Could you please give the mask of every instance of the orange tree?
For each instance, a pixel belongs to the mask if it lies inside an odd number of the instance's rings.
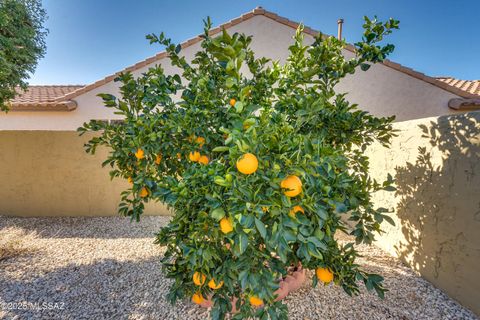
[[[100,133],[86,144],[87,151],[93,153],[100,144],[112,150],[103,165],[111,165],[111,176],[128,179],[132,186],[123,192],[119,212],[138,220],[144,209],[144,203],[152,200],[164,203],[172,210],[173,218],[158,234],[157,243],[167,247],[162,262],[167,276],[173,280],[169,297],[171,301],[186,297],[199,304],[209,297],[213,303],[212,319],[222,319],[232,308],[232,301],[236,301],[235,320],[250,317],[283,319],[287,317],[286,305],[274,300],[279,281],[291,265],[316,270],[313,284],[335,282],[350,295],[359,293],[359,281],[383,297],[382,277],[362,270],[355,262],[357,254],[354,243],[342,245],[335,238],[335,232],[350,230],[357,243],[371,243],[383,220],[391,221],[384,208],[374,208],[370,193],[383,189],[391,189],[391,176],[381,183],[370,178],[368,172],[369,163],[362,151],[376,140],[387,146],[392,135],[391,124],[393,118],[378,118],[359,110],[334,89],[342,78],[359,68],[366,71],[372,63],[380,62],[393,50],[393,46],[377,44],[398,25],[397,20],[382,22],[365,18],[363,41],[355,43],[355,58],[348,59],[341,53],[346,43],[335,38],[319,35],[311,45],[304,45],[301,26],[297,31],[284,64],[255,56],[249,45],[252,38],[241,34],[230,35],[225,31],[215,37],[209,35],[210,19],[206,21],[201,48],[189,62],[180,54],[181,46],[174,44],[162,34],[148,36],[151,42],[164,45],[173,66],[179,70],[178,74],[166,75],[161,66],[153,67],[136,79],[129,72],[119,75],[121,99],[109,94],[101,94],[105,105],[124,117],[124,122],[116,124],[92,121],[80,128],[80,132],[95,131]],[[352,221],[347,229],[346,219]]]

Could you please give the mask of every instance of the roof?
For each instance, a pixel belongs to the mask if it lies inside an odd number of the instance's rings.
[[[16,91],[20,94],[11,101],[13,111],[69,111],[75,109],[77,105],[75,101],[63,98],[68,94],[85,86],[81,85],[33,85],[28,87],[26,92],[19,88]]]
[[[470,93],[474,95],[479,95],[480,97],[480,80],[462,80],[451,77],[436,77],[436,79],[442,82],[447,84],[447,85],[455,87],[463,91]]]
[[[167,53],[164,51],[128,67],[123,70],[108,76],[91,84],[84,86],[66,86],[73,89],[63,95],[58,95],[53,102],[60,103],[66,102],[71,103],[75,97],[99,87],[114,80],[121,72],[133,72],[167,57]],[[428,76],[422,73],[389,60],[381,62],[386,66],[408,75],[436,86],[463,98],[480,98],[477,84],[475,91],[467,90],[462,86],[459,87],[443,80]],[[223,29],[227,29],[240,23],[248,20],[255,16],[263,16],[290,27],[294,29],[298,28],[299,23],[295,22],[259,7],[253,10],[215,28],[210,31],[211,36],[217,34]],[[200,35],[181,43],[182,50],[201,41],[202,37]],[[319,32],[309,27],[305,26],[303,31],[307,34],[314,36],[318,35]],[[354,52],[355,48],[350,44],[344,49]],[[60,86],[51,86],[54,87],[62,87]]]

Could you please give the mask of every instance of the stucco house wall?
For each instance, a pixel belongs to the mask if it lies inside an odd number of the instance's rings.
[[[480,111],[463,114],[428,118],[402,122],[394,124],[394,129],[398,129],[398,136],[394,138],[390,149],[386,149],[379,144],[374,145],[365,152],[369,157],[372,176],[379,181],[384,181],[388,172],[394,177],[397,190],[393,192],[379,191],[372,196],[376,207],[382,207],[393,210],[390,214],[395,223],[395,227],[386,223],[381,227],[386,232],[377,238],[376,245],[398,257],[428,280],[480,316],[480,278],[477,273],[480,262],[480,183]]]
[[[425,117],[456,113],[447,106],[449,99],[460,97],[443,89],[382,64],[376,64],[367,72],[359,71],[355,74],[344,79],[338,87],[340,92],[349,92],[348,99],[353,103],[358,103],[361,108],[378,116],[385,116],[396,115],[397,121],[401,121]],[[28,112],[13,111],[6,115],[0,112],[0,130],[75,130],[85,122],[91,119],[118,119],[111,109],[103,107],[101,99],[95,95],[102,93],[118,94],[117,84],[111,81],[103,85],[74,98],[78,106],[75,110],[60,112],[46,112],[42,111]],[[264,15],[257,15],[228,28],[229,32],[238,32],[253,36],[252,48],[258,56],[263,56],[284,62],[288,54],[288,47],[296,30],[290,26],[278,22]],[[172,67],[167,58],[160,60],[132,72],[137,76],[156,64],[160,64],[164,67],[167,75],[177,71]],[[183,54],[189,59],[201,48],[198,42],[182,50]],[[313,37],[307,33],[305,37],[307,43],[313,42]],[[344,54],[348,57],[353,56],[352,52],[344,50]]]
[[[104,168],[100,166],[107,156],[108,152],[105,148],[98,148],[94,156],[86,153],[82,145],[94,136],[90,134],[79,137],[77,133],[72,131],[0,131],[0,180],[2,184],[0,191],[0,215],[23,216],[106,216],[117,215],[117,211],[121,192],[130,187],[126,180],[119,178],[110,179],[108,166]],[[164,205],[151,202],[147,204],[145,213],[151,215],[168,215],[168,211]]]

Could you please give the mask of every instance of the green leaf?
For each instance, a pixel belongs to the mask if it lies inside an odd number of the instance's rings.
[[[241,101],[237,101],[235,104],[235,108],[237,113],[241,113],[243,111],[244,105]]]
[[[218,221],[222,219],[225,215],[225,212],[223,208],[220,207],[215,209],[210,212],[210,216],[214,219]]]
[[[241,232],[238,236],[238,243],[239,253],[242,254],[245,252],[248,246],[248,238],[246,234],[242,233]]]
[[[360,67],[362,71],[366,71],[370,69],[369,68],[371,67],[369,64],[363,63],[360,65]]]
[[[255,218],[255,224],[262,238],[266,239],[266,231],[267,233],[264,223],[257,218]]]
[[[228,151],[229,149],[229,147],[227,146],[218,146],[220,147],[216,147],[211,151],[214,152],[221,152]]]
[[[327,220],[328,216],[328,214],[326,210],[324,208],[320,207],[318,207],[316,212],[319,218],[321,218],[323,220]]]

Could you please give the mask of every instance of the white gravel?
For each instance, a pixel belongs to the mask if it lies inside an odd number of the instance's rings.
[[[162,275],[160,263],[163,248],[153,244],[154,233],[168,222],[169,217],[144,217],[140,223],[130,223],[129,219],[118,217],[92,218],[16,218],[0,216],[0,245],[5,245],[9,237],[14,238],[18,253],[0,260],[0,319],[208,319],[208,311],[184,301],[172,306],[165,299],[170,282]],[[344,293],[342,289],[334,286],[312,288],[306,285],[286,298],[290,313],[290,319],[308,320],[331,319],[477,319],[474,314],[454,301],[393,258],[378,248],[361,246],[364,257],[359,262],[369,270],[382,274],[389,289],[384,300],[378,299],[375,295],[364,292],[359,296],[351,298]]]

